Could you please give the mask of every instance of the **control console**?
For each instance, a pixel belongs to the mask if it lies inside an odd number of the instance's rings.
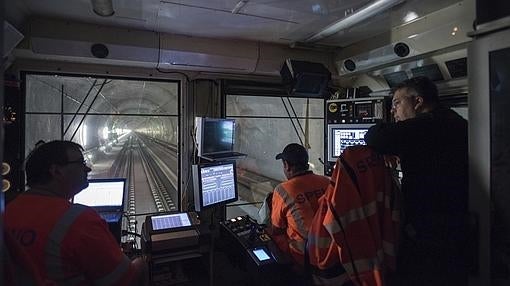
[[[227,239],[232,239],[243,248],[245,252],[258,267],[273,264],[286,264],[290,263],[290,259],[283,255],[279,249],[278,249],[265,229],[265,225],[260,225],[252,218],[246,215],[220,222],[222,234]]]

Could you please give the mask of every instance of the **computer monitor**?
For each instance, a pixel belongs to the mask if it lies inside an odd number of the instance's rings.
[[[375,124],[373,123],[369,124],[332,124],[328,125],[328,162],[335,162],[338,157],[340,156],[344,149],[350,146],[361,145],[365,145],[364,137],[369,128]]]
[[[198,149],[198,156],[209,154],[224,152],[232,152],[234,148],[235,124],[235,119],[197,117],[195,120]]]
[[[194,193],[195,210],[200,211],[204,209],[226,204],[237,200],[238,198],[237,182],[236,169],[236,165],[234,161],[228,161],[209,164],[195,165],[192,166]]]
[[[74,196],[73,203],[76,203],[86,205],[102,211],[109,211],[113,212],[118,211],[122,212],[123,208],[126,178],[113,178],[109,179],[89,179],[89,186]]]

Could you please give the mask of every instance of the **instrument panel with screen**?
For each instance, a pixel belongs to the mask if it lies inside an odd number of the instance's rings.
[[[205,208],[221,205],[236,201],[238,198],[236,167],[235,161],[227,161],[210,164],[194,165],[192,167],[194,191],[195,210],[199,211]]]
[[[366,145],[364,137],[369,128],[375,124],[329,124],[328,127],[328,162],[335,162],[336,160],[347,147],[359,145]]]
[[[190,219],[187,213],[178,213],[174,214],[169,214],[153,216],[151,218],[151,225],[153,231],[173,229],[185,227],[190,227],[191,223]]]

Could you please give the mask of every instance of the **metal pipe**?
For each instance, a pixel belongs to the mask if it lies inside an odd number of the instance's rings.
[[[322,30],[315,34],[305,40],[305,42],[315,42],[339,32],[340,31],[347,29],[363,21],[400,3],[406,0],[378,0],[373,3],[366,5],[356,12],[347,16],[328,26]]]

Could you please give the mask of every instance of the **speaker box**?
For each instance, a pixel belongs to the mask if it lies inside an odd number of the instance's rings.
[[[4,142],[3,159],[5,163],[9,164],[10,168],[9,172],[2,177],[10,182],[10,188],[5,194],[7,203],[24,189],[24,178],[22,169],[23,157],[22,130],[22,106],[21,91],[19,86],[19,82],[15,80],[5,79],[4,82],[4,115],[3,122],[5,135]]]
[[[328,84],[331,78],[331,74],[327,68],[323,64],[303,61],[292,60],[288,59],[284,63],[280,72],[283,84],[286,88],[288,93],[294,95],[300,95],[310,97],[323,97],[327,96],[327,92],[326,92]]]

